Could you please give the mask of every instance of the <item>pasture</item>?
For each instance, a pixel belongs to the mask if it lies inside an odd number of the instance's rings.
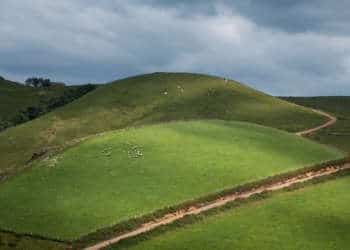
[[[349,209],[350,197],[346,191],[350,189],[350,175],[327,182],[308,186],[302,189],[291,192],[281,192],[269,199],[250,203],[212,215],[198,218],[197,222],[179,227],[174,226],[162,233],[152,232],[147,238],[140,236],[106,248],[106,250],[190,250],[228,250],[241,249],[254,250],[258,248],[262,250],[299,249],[308,249],[312,250],[325,249],[348,249],[350,242],[348,235],[350,228],[350,214]]]
[[[176,122],[128,129],[104,134],[84,141],[58,154],[36,163],[32,168],[0,184],[0,228],[13,231],[29,233],[67,240],[72,240],[101,228],[117,224],[129,219],[153,212],[158,209],[174,205],[210,194],[248,182],[330,160],[340,158],[344,155],[338,151],[278,130],[247,123],[222,121],[207,121]]]

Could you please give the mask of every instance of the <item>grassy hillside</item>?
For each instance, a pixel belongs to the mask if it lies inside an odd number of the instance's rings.
[[[331,127],[321,130],[309,137],[313,139],[325,144],[327,144],[335,146],[350,154],[350,97],[342,96],[336,96],[332,97],[292,97],[282,98],[288,101],[292,102],[308,107],[319,109],[333,114],[338,117],[337,123]]]
[[[102,132],[134,125],[138,125],[175,120],[200,119],[217,119],[247,121],[290,131],[295,131],[314,126],[324,122],[324,118],[304,108],[280,100],[252,89],[233,81],[227,81],[221,78],[195,74],[175,73],[154,73],[120,80],[100,87],[74,102],[44,116],[15,128],[9,129],[0,134],[0,176],[21,169],[29,160],[52,150],[62,148],[76,139]]]
[[[350,229],[350,214],[349,209],[350,197],[346,191],[350,189],[350,177],[342,177],[342,178],[315,186],[310,186],[302,190],[282,194],[268,200],[243,206],[239,208],[214,215],[194,224],[172,229],[162,234],[155,234],[148,240],[138,239],[120,243],[105,249],[116,250],[182,250],[186,249],[197,250],[232,250],[239,249],[252,250],[259,249],[263,250],[300,249],[318,250],[323,249],[348,249],[350,244],[348,233]]]
[[[123,130],[118,132],[112,132],[84,141],[60,154],[37,163],[34,168],[6,181],[0,185],[0,228],[22,232],[32,233],[62,239],[72,239],[94,231],[153,211],[248,182],[291,170],[342,157],[342,154],[337,151],[290,134],[273,129],[246,123],[222,121],[193,121],[191,122],[176,122]]]
[[[77,86],[66,86],[63,84],[55,83],[51,83],[51,86],[43,87],[31,87],[8,81],[0,77],[0,132],[5,129],[27,122],[36,118],[57,108],[67,104],[89,92],[95,89],[98,86],[89,84]]]
[[[9,81],[5,79],[0,77],[0,122],[10,121],[15,115],[29,107],[33,106],[37,106],[41,100],[48,99],[62,95],[68,87],[60,85],[56,85],[51,87],[45,88],[36,88],[25,86],[21,84],[15,82]]]

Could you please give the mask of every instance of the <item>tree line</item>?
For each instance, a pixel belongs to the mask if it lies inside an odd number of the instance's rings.
[[[97,86],[92,84],[87,84],[85,85],[79,86],[72,88],[66,90],[61,96],[50,98],[44,98],[40,100],[39,104],[35,106],[31,106],[21,111],[12,118],[12,119],[5,121],[0,120],[0,131],[5,129],[31,120],[36,118],[57,108],[67,104],[77,99],[91,91],[97,88]]]
[[[25,80],[25,85],[28,86],[36,88],[42,88],[49,87],[55,85],[66,85],[63,83],[58,83],[50,82],[52,81],[48,78],[44,78],[32,77]]]

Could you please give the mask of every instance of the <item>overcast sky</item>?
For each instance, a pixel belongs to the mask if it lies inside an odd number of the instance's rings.
[[[193,0],[59,0],[0,0],[0,75],[12,79],[23,81],[26,77],[35,76],[49,77],[54,80],[78,84],[89,82],[105,82],[132,75],[157,71],[180,71],[205,73],[232,78],[274,95],[350,95],[350,0],[230,0],[207,1]]]

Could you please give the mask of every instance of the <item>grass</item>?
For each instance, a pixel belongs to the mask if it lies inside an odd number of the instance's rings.
[[[283,101],[250,88],[234,81],[227,81],[222,78],[203,75],[182,73],[155,73],[119,80],[102,86],[72,103],[67,105],[37,119],[0,133],[0,175],[7,176],[21,170],[35,156],[61,149],[84,137],[107,131],[133,126],[177,120],[212,119],[247,121],[286,130],[291,132],[318,125],[324,122],[324,117],[320,116],[305,108]]]
[[[336,96],[332,97],[294,97],[282,98],[290,102],[294,102],[301,105],[326,111],[333,114],[339,118],[336,124],[330,127],[317,132],[309,136],[310,138],[325,144],[331,145],[337,147],[350,155],[350,97],[342,96]]]
[[[35,240],[29,237],[17,237],[11,234],[1,234],[0,232],[0,249],[5,250],[27,250],[25,249],[32,250],[48,250],[46,249],[55,250],[67,250],[66,245],[58,243],[48,241],[40,240]]]
[[[55,242],[39,239],[35,239],[31,237],[27,236],[21,236],[10,233],[0,232],[0,249],[3,250],[37,250],[66,250],[67,248],[66,244]]]
[[[350,189],[350,175],[316,185],[307,186],[303,189],[293,192],[281,191],[274,195],[270,193],[264,196],[272,198],[258,203],[259,197],[255,198],[256,202],[245,203],[238,201],[231,204],[222,212],[202,217],[198,216],[185,218],[189,224],[178,227],[174,224],[135,238],[123,241],[105,249],[124,250],[150,250],[154,249],[161,250],[189,249],[194,250],[199,249],[203,250],[210,249],[258,249],[284,249],[347,249],[350,243],[348,235],[350,216],[348,206],[350,202],[349,195],[344,191]],[[229,209],[229,206],[236,209]]]
[[[349,162],[350,158],[346,157],[341,159],[329,161],[314,165],[309,167],[301,168],[275,175],[255,181],[249,182],[214,193],[205,196],[172,206],[164,208],[143,216],[134,218],[112,226],[103,228],[92,233],[85,235],[77,240],[73,241],[73,249],[83,249],[84,247],[91,246],[107,239],[110,239],[139,228],[144,224],[180,210],[187,210],[192,207],[204,206],[204,204],[208,204],[223,197],[252,190],[258,187],[284,182],[296,176],[302,176],[312,171],[318,171],[326,168],[329,166],[337,166],[345,164]],[[307,185],[324,182],[330,180],[346,175],[350,173],[347,169],[333,174],[313,179],[309,181],[297,184],[281,190],[265,192],[258,194],[246,199],[239,199],[233,202],[230,202],[223,206],[218,207],[196,215],[186,216],[182,219],[171,224],[154,230],[155,234],[165,231],[173,227],[182,226],[185,224],[193,222],[200,218],[245,204],[249,202],[268,198],[273,194],[285,191],[293,190],[301,188]],[[137,241],[141,239],[149,237],[149,235],[153,235],[153,230],[152,232],[141,235],[126,241]]]
[[[8,81],[0,77],[0,97],[2,98],[0,102],[0,132],[4,130],[32,120],[49,112],[57,108],[65,105],[75,100],[89,92],[97,88],[97,85],[87,84],[88,85],[70,86],[66,86],[61,83],[52,83],[52,85],[47,87],[31,87]]]
[[[70,87],[58,85],[46,88],[34,88],[0,78],[0,122],[10,121],[15,115],[29,107],[36,106],[40,103],[41,100],[61,96]]]
[[[0,227],[7,230],[40,235],[59,239],[72,240],[101,228],[110,226],[154,211],[161,208],[174,205],[255,180],[307,166],[342,157],[340,152],[281,131],[246,123],[218,121],[193,121],[191,122],[177,122],[129,129],[103,135],[84,141],[60,154],[37,163],[34,168],[3,183],[0,188]]]

